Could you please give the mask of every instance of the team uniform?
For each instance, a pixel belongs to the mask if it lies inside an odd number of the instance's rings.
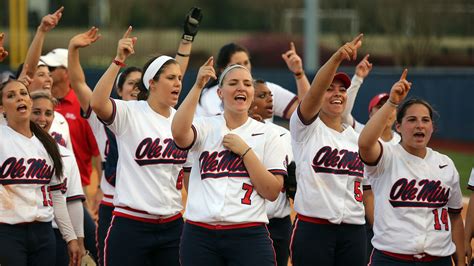
[[[268,225],[267,225],[276,255],[277,265],[287,265],[289,256],[289,245],[290,241],[292,224],[290,215],[291,211],[291,207],[285,188],[283,188],[277,199],[273,202],[266,200],[266,210],[269,221]],[[285,162],[288,164],[293,161],[293,154],[291,146],[291,136],[289,131],[285,128],[267,121],[267,125],[278,133],[282,141],[282,143],[285,147],[286,155]]]
[[[105,265],[143,265],[147,263],[169,265],[179,265],[179,245],[183,222],[180,212],[182,208],[181,191],[176,188],[177,180],[187,156],[187,152],[177,149],[172,140],[171,127],[171,122],[176,111],[170,107],[171,114],[167,118],[153,111],[147,101],[124,101],[112,99],[113,111],[112,118],[108,126],[115,135],[117,140],[119,157],[117,167],[116,188],[113,201],[115,207],[112,220],[105,241]]]
[[[346,126],[343,132],[338,132],[326,126],[318,116],[306,123],[302,121],[299,106],[290,119],[290,129],[292,137],[292,146],[296,164],[297,191],[295,197],[294,208],[297,213],[297,218],[294,225],[290,248],[293,265],[363,265],[365,261],[366,244],[366,238],[364,226],[365,220],[365,213],[362,201],[362,186],[366,184],[363,165],[358,156],[358,135],[351,126]]]
[[[223,113],[223,107],[222,102],[217,93],[218,86],[216,85],[209,88],[204,89],[201,94],[199,103],[196,109],[195,116],[200,117],[204,116],[205,117],[214,116]],[[289,109],[297,99],[296,95],[282,87],[276,84],[267,81],[266,84],[272,93],[273,95],[274,111],[274,115],[281,117],[286,117]]]
[[[100,203],[99,208],[98,219],[96,231],[97,258],[99,266],[104,264],[104,242],[112,217],[112,213],[114,208],[113,201],[113,196],[115,192],[116,167],[118,158],[117,143],[114,135],[111,130],[106,127],[98,118],[96,114],[89,108],[83,117],[86,118],[96,139],[103,162],[102,163],[102,170],[100,182],[100,187],[103,193],[103,197]]]
[[[462,208],[462,196],[459,183],[459,175],[451,159],[429,148],[425,157],[421,158],[408,153],[401,145],[380,144],[382,148],[380,158],[372,165],[365,165],[365,170],[371,184],[375,199],[374,237],[371,242],[375,248],[369,265],[385,265],[402,261],[408,263],[424,262],[428,265],[451,265],[451,255],[455,252],[456,248],[451,235],[451,224],[447,213],[459,213]]]
[[[52,122],[51,127],[48,133],[52,136],[55,141],[61,146],[65,147],[70,150],[73,151],[72,143],[71,141],[68,123],[67,122],[63,115],[55,111],[54,114],[54,118]]]
[[[54,216],[53,212],[61,215],[61,230],[64,238],[67,242],[76,238],[69,220],[64,220],[65,202],[64,196],[58,191],[51,191],[48,187],[60,184],[61,180],[54,176],[53,163],[42,144],[36,136],[28,138],[7,126],[0,125],[0,233],[0,265],[26,265],[33,262],[43,265],[55,265],[55,238],[51,223]]]
[[[180,252],[180,262],[184,265],[275,265],[275,257],[268,231],[265,226],[268,221],[265,206],[265,200],[253,188],[249,175],[241,158],[222,146],[222,138],[229,133],[237,134],[249,145],[269,171],[274,174],[286,175],[285,159],[286,155],[282,146],[280,136],[266,125],[250,118],[241,126],[232,130],[228,130],[223,114],[218,116],[196,119],[193,123],[195,138],[190,150],[191,159],[193,163],[189,183],[188,198],[185,213],[186,223],[183,230]]]
[[[472,191],[474,191],[474,168],[472,168],[470,176],[468,183],[468,187],[467,188]]]
[[[83,207],[82,203],[85,199],[81,183],[81,180],[79,171],[74,154],[68,149],[59,145],[59,147],[63,163],[63,183],[49,187],[50,191],[59,191],[65,195],[67,204],[68,211],[75,233],[77,237],[84,237],[83,218]],[[63,239],[55,220],[53,220],[52,224],[56,238],[56,266],[65,265],[69,265],[69,258],[67,244]]]

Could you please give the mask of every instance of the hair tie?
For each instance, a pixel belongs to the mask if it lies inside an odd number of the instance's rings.
[[[167,56],[163,55],[155,59],[148,67],[143,75],[143,83],[146,89],[149,90],[149,81],[154,78],[154,77],[159,70],[160,70],[164,63],[168,62],[170,60],[175,60],[174,58]]]

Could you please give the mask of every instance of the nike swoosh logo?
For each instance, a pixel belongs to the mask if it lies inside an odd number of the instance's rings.
[[[441,169],[447,167],[445,166],[449,166],[447,164],[445,165],[439,165],[440,170]]]
[[[262,135],[265,133],[252,133],[251,136],[255,136]]]

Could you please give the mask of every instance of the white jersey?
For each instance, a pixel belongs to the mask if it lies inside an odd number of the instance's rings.
[[[471,171],[470,177],[468,183],[468,189],[474,191],[474,166]]]
[[[367,184],[364,176],[363,165],[358,155],[358,135],[351,126],[347,126],[343,132],[338,132],[326,126],[318,116],[308,124],[303,123],[298,110],[292,114],[290,121],[290,129],[292,137],[292,146],[296,164],[297,191],[295,196],[294,209],[299,214],[310,217],[325,219],[334,224],[365,224],[365,213],[362,198],[362,186]]]
[[[286,175],[285,154],[280,137],[274,130],[270,130],[267,125],[250,118],[241,126],[232,130],[228,129],[223,115],[209,117],[198,118],[192,123],[196,133],[194,143],[190,151],[194,163],[191,170],[186,210],[184,216],[191,221],[212,224],[234,224],[254,222],[268,223],[265,207],[265,199],[254,190],[248,173],[240,157],[223,147],[222,140],[226,134],[231,133],[239,135],[252,149],[263,164],[271,173],[276,174]]]
[[[84,115],[83,115],[85,119],[87,119],[97,143],[101,158],[104,166],[104,162],[105,162],[107,158],[108,148],[108,139],[105,131],[105,127],[103,123],[98,119],[97,115],[94,113],[90,107]],[[104,195],[101,203],[102,203],[108,206],[113,206],[113,196],[115,193],[115,187],[108,182],[104,175],[104,167],[103,167],[100,179],[100,187]]]
[[[200,98],[200,102],[196,109],[195,116],[200,117],[204,116],[205,117],[218,115],[223,113],[223,107],[222,102],[217,93],[218,86],[216,85],[214,86],[203,90]],[[274,115],[280,117],[284,117],[288,114],[289,109],[297,99],[297,96],[293,93],[278,85],[270,82],[265,82],[273,95],[273,101]]]
[[[127,217],[143,219],[156,219],[178,214],[182,209],[181,191],[176,188],[177,179],[187,156],[187,151],[178,150],[172,139],[171,124],[176,110],[170,107],[171,113],[169,117],[165,117],[152,110],[147,101],[132,101],[112,100],[114,111],[111,123],[109,127],[116,136],[119,156],[117,167],[116,191],[114,197],[115,213]]]
[[[365,166],[365,170],[371,184],[374,195],[374,222],[373,226],[374,236],[372,243],[375,249],[402,254],[415,254],[426,253],[433,256],[450,256],[455,252],[456,248],[452,240],[450,219],[447,212],[460,212],[463,206],[458,173],[451,159],[445,155],[439,153],[428,148],[425,158],[420,158],[409,153],[400,145],[383,144],[382,154],[375,166]]]
[[[290,203],[287,197],[285,188],[283,187],[281,192],[276,200],[272,202],[273,201],[266,200],[266,209],[267,215],[269,219],[276,218],[283,218],[291,214],[291,210]],[[271,128],[277,132],[280,137],[285,148],[284,148],[286,156],[285,160],[287,165],[293,161],[293,154],[291,146],[291,136],[289,131],[285,128],[281,126],[277,125],[273,123],[267,122],[266,124]]]
[[[52,122],[51,127],[48,133],[52,136],[59,145],[68,148],[69,150],[73,151],[69,128],[67,121],[62,114],[58,113],[59,112],[54,111],[54,118]]]
[[[63,165],[63,183],[54,186],[50,186],[51,191],[57,190],[61,190],[62,193],[65,194],[66,200],[67,202],[77,200],[85,200],[84,192],[83,192],[79,170],[76,161],[76,159],[72,151],[59,145],[58,145],[61,154]],[[54,219],[52,224],[53,228],[58,228],[58,227]]]
[[[0,223],[13,224],[24,223],[36,221],[43,222],[50,222],[53,218],[52,200],[48,186],[59,184],[62,182],[54,175],[54,165],[49,155],[42,144],[36,136],[29,138],[16,132],[8,126],[0,125]]]

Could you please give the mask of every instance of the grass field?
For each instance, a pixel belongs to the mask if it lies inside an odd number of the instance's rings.
[[[445,154],[451,158],[455,164],[460,176],[460,183],[462,191],[464,196],[468,196],[471,194],[470,193],[467,189],[467,185],[471,171],[471,170],[474,166],[474,156],[473,154],[469,154],[451,151],[443,150],[439,151]]]

